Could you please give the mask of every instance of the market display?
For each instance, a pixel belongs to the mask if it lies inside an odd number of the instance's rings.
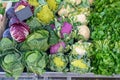
[[[6,11],[6,15],[9,20],[8,21],[9,24],[6,26],[6,30],[4,31],[3,36],[0,42],[0,60],[1,66],[6,73],[7,77],[13,77],[17,80],[21,74],[25,71],[36,74],[41,75],[45,72],[73,72],[81,74],[87,73],[91,72],[92,73],[103,75],[111,75],[120,73],[120,58],[119,60],[120,54],[120,29],[119,25],[120,25],[119,21],[120,17],[119,13],[120,13],[120,0],[113,1],[115,0],[93,0],[78,0],[29,0],[25,1],[21,0]],[[22,10],[27,11],[28,15],[25,14]],[[19,13],[20,15],[16,14]],[[22,17],[25,16],[27,17]]]
[[[99,0],[95,0],[95,2],[93,4],[93,8],[91,10],[91,14],[89,18],[90,18],[89,23],[91,30],[92,34],[91,32],[92,45],[90,47],[90,53],[91,63],[91,67],[93,67],[92,73],[93,72],[97,74],[110,75],[115,74],[119,74],[120,72],[120,58],[119,60],[120,54],[120,25],[119,21],[120,17],[119,11],[120,13],[120,4],[119,6],[120,1],[118,0],[105,0],[101,1]]]

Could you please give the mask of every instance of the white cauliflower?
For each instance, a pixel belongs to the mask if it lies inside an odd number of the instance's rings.
[[[89,26],[83,25],[79,26],[77,26],[78,30],[78,34],[79,34],[83,36],[85,40],[88,40],[90,37],[90,31],[88,27]]]

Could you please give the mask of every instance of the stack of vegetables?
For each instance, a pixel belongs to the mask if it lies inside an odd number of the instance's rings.
[[[89,49],[89,56],[91,60],[92,73],[93,72],[97,74],[108,75],[119,74],[120,72],[120,58],[119,60],[120,54],[120,25],[119,21],[120,17],[120,1],[118,0],[95,0],[93,4],[91,9],[91,13],[89,17],[90,21],[89,23],[90,27],[92,33],[91,34],[92,43]]]
[[[40,75],[47,71],[56,72],[73,72],[81,74],[91,72],[98,74],[106,75],[119,74],[120,72],[120,59],[119,61],[120,53],[120,35],[119,37],[120,31],[119,23],[120,15],[119,17],[120,9],[120,0],[95,0],[92,5],[92,0],[29,0],[25,1],[21,0],[17,3],[7,11],[7,16],[9,19],[9,23],[8,28],[4,31],[2,40],[0,42],[0,58],[1,66],[4,70],[8,76],[13,76],[16,80],[24,70],[30,72],[35,73]],[[20,11],[26,7],[29,7],[33,15],[29,18],[25,20],[20,21],[17,17],[15,12]]]

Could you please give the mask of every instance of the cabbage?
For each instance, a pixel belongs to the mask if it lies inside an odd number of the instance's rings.
[[[24,58],[25,62],[27,66],[27,69],[32,72],[37,74],[41,74],[40,75],[44,73],[45,72],[45,68],[47,63],[47,57],[45,52],[33,51],[29,51],[25,53]]]
[[[8,38],[2,38],[2,40],[0,42],[0,51],[2,51],[4,55],[4,50],[5,51],[10,50],[15,48],[15,43],[11,40]]]
[[[7,76],[10,77],[14,77],[15,79],[19,79],[18,78],[22,73],[24,69],[23,64],[22,66],[21,60],[19,55],[14,53],[14,52],[9,53],[11,54],[6,55],[2,61],[2,65],[1,65],[3,69],[6,73]]]
[[[50,53],[53,54],[57,53],[58,52],[63,52],[63,51],[65,47],[66,46],[64,42],[60,42],[56,44],[51,46],[50,49]]]
[[[39,30],[35,32],[28,36],[27,40],[22,44],[21,49],[21,50],[25,51],[28,50],[32,50],[45,51],[47,50],[49,46],[48,41],[49,36],[49,32],[45,30]]]
[[[37,17],[32,17],[34,18],[29,18],[31,19],[27,20],[27,24],[28,24],[32,32],[38,30],[38,29],[42,29],[42,26],[39,20],[40,19],[35,18]]]
[[[72,31],[73,26],[69,23],[68,22],[64,22],[62,27],[60,31],[61,35],[61,38],[64,38],[66,34],[69,35]]]
[[[22,22],[18,22],[20,23],[15,23],[11,26],[10,27],[10,31],[12,38],[18,42],[22,42],[26,40],[27,36],[29,35],[30,29],[27,24],[26,24]]]

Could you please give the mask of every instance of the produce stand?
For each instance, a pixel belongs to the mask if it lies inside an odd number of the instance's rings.
[[[117,76],[116,74],[111,76],[97,75],[93,73],[86,73],[82,74],[69,72],[64,72],[66,73],[60,72],[46,72],[42,75],[39,75],[32,73],[23,72],[18,79],[19,80],[119,80],[120,79],[120,75],[118,74]],[[8,78],[5,76],[5,72],[0,72],[0,80],[2,79],[3,80],[14,80],[14,78]],[[4,15],[4,19],[2,23],[2,27],[6,25],[7,24],[7,20],[6,15]],[[7,9],[11,7],[12,5],[12,4],[10,1],[7,6],[6,10],[7,12]],[[2,32],[0,35],[2,35],[2,34],[5,29],[5,27],[3,27],[1,32]]]

